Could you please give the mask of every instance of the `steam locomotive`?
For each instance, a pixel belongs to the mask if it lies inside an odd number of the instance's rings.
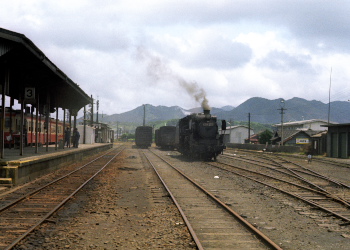
[[[217,117],[211,115],[209,110],[204,110],[204,113],[192,114],[185,117],[179,120],[176,130],[176,138],[175,136],[177,150],[182,154],[187,156],[191,158],[198,158],[206,160],[216,159],[216,158],[225,148],[223,141],[223,135],[219,135],[217,121]],[[224,119],[222,122],[222,130],[226,130],[226,122]]]

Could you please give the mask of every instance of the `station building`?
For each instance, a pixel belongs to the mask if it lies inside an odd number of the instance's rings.
[[[305,130],[322,131],[328,129],[323,126],[328,124],[328,121],[323,120],[319,119],[311,119],[309,120],[295,121],[291,122],[287,122],[283,123],[283,129],[286,130]],[[282,126],[282,123],[278,124],[273,125],[278,129],[276,130],[281,130]]]
[[[85,106],[89,104],[93,105],[93,98],[88,95],[47,57],[34,43],[23,34],[0,28],[0,92],[2,101],[0,107],[0,183],[17,184],[25,182],[56,169],[62,164],[76,161],[87,155],[112,147],[112,144],[91,146],[85,144],[78,148],[67,148],[63,151],[63,133],[67,127],[71,130],[78,127],[77,118],[78,111],[84,108],[84,121],[85,119]],[[87,127],[85,123],[84,128],[80,134],[81,143],[86,143],[86,135]],[[11,148],[13,142],[18,143],[18,148]],[[31,143],[30,147],[25,147],[29,138]],[[64,117],[63,121],[59,121],[59,115]],[[45,149],[40,148],[41,144],[45,145]],[[17,138],[17,142],[12,138]],[[107,139],[110,133],[106,135]]]
[[[320,132],[319,131],[309,130],[292,130],[288,129],[290,130],[284,130],[283,133],[283,145],[288,146],[300,146],[309,144],[311,141],[311,137],[316,134]],[[280,130],[276,130],[273,137],[270,142],[274,145],[280,144],[282,139],[282,131]]]
[[[327,130],[327,127],[324,126],[328,124],[328,121],[323,120],[319,119],[309,119],[311,120],[306,120],[289,122],[277,124],[273,125],[276,127],[272,140],[272,144],[276,145],[281,143],[283,137],[283,145],[298,146],[302,146],[303,144],[307,144],[311,143],[314,136]]]
[[[62,110],[63,117],[69,116],[68,121],[70,128],[76,128],[76,117],[79,110],[87,104],[92,103],[92,98],[85,93],[82,89],[65,74],[29,39],[25,35],[8,30],[0,28],[0,79],[2,99],[0,119],[7,122],[1,122],[0,127],[0,150],[1,158],[3,158],[6,139],[14,137],[13,132],[19,136],[20,155],[23,155],[23,145],[26,139],[26,134],[30,133],[34,134],[34,138],[40,134],[48,133],[44,136],[47,146],[53,139],[48,139],[53,134],[64,133],[58,124],[59,110]],[[18,119],[13,119],[13,106],[16,100],[20,106]],[[39,139],[34,141],[36,146],[40,146]],[[31,117],[32,123],[27,123],[28,117]],[[8,108],[6,108],[6,100],[8,100]],[[51,121],[55,118],[56,124]],[[68,125],[63,124],[63,129]],[[9,126],[15,122],[15,126]],[[57,145],[58,140],[54,141]]]

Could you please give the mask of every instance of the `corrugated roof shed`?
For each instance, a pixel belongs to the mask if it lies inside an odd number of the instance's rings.
[[[45,104],[50,99],[50,107],[57,107],[79,111],[84,106],[91,103],[91,99],[83,90],[58,68],[55,64],[51,62],[41,50],[29,39],[25,35],[4,29],[0,28],[0,78],[2,82],[9,72],[9,83],[6,95],[18,100],[22,99],[25,87],[35,88],[36,95],[39,96],[40,103]]]

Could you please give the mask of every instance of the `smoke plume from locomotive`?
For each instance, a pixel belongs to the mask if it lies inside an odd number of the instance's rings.
[[[196,102],[200,103],[203,110],[210,110],[209,102],[206,97],[206,93],[204,89],[199,86],[196,82],[189,82],[185,80],[180,76],[173,72],[167,64],[162,61],[159,57],[152,55],[147,51],[142,48],[139,48],[138,53],[139,58],[147,61],[148,63],[147,67],[148,75],[152,78],[157,82],[161,80],[169,80],[172,82],[174,82],[184,89],[185,89],[188,94],[195,99]]]
[[[206,93],[204,89],[199,87],[197,83],[195,82],[190,83],[180,78],[179,77],[178,81],[181,87],[186,88],[184,89],[188,92],[187,93],[194,97],[197,102],[200,103],[203,110],[210,110],[210,105],[209,107],[208,101],[206,97]]]

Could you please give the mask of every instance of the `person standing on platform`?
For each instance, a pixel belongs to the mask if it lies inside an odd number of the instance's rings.
[[[70,142],[71,136],[71,132],[69,127],[67,127],[65,131],[65,143],[66,147],[69,147],[70,149]]]
[[[80,136],[79,130],[78,132],[77,128],[74,128],[73,135],[73,147],[78,148]]]
[[[12,144],[14,144],[13,142],[13,138],[12,134],[13,136],[13,132],[14,131],[10,130],[10,134],[6,137],[7,142],[8,140],[9,145],[9,149],[13,148],[12,147]]]

